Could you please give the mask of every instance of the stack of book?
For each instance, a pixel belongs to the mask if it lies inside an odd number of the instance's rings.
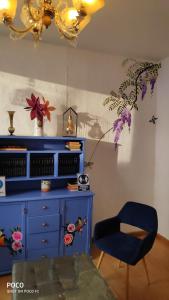
[[[80,151],[81,149],[81,143],[80,142],[70,141],[66,143],[65,147],[70,150],[73,151]]]
[[[27,176],[26,175],[26,159],[24,158],[16,157],[18,158],[11,157],[13,158],[7,157],[9,158],[5,157],[7,158],[1,158],[0,161],[0,176],[11,177]]]
[[[78,186],[77,182],[73,183],[69,183],[68,181],[67,188],[69,191],[78,191]]]

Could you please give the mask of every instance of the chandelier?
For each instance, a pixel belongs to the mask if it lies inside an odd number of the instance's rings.
[[[26,34],[31,33],[35,41],[38,41],[42,39],[42,33],[54,22],[61,36],[71,41],[75,41],[79,34],[86,26],[90,21],[92,15],[103,7],[105,3],[105,0],[25,0],[22,5],[20,15],[20,19],[23,25],[24,25],[23,29],[17,27],[19,26],[14,25],[13,21],[15,17],[17,9],[17,0],[0,0],[0,23],[4,23],[9,29],[11,33],[10,35],[12,39],[19,39],[23,38]]]

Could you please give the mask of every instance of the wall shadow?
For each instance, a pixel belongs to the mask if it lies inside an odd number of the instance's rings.
[[[114,144],[105,142],[100,142],[94,157],[93,160],[94,164],[92,168],[87,168],[85,171],[90,177],[91,190],[95,193],[93,207],[94,207],[93,214],[93,224],[95,224],[98,220],[113,216],[117,212],[120,207],[122,203],[123,198],[121,193],[121,189],[119,187],[120,178],[118,169],[117,160],[118,153],[119,152],[115,151]],[[91,154],[97,142],[96,140],[91,140],[87,139],[86,142],[86,162]]]

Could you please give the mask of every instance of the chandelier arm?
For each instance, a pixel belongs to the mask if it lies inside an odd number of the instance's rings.
[[[39,21],[35,19],[31,11],[30,0],[26,0],[26,1],[28,8],[31,19],[35,22]]]
[[[22,29],[18,29],[11,23],[9,24],[8,25],[9,29],[10,29],[15,32],[18,33],[23,34],[29,32],[33,27],[33,25],[30,26],[30,27],[20,30]]]
[[[60,31],[64,38],[68,39],[68,40],[72,41],[77,38],[76,37],[76,35],[75,37],[72,33],[72,36],[70,32],[69,34],[64,32],[60,29]]]

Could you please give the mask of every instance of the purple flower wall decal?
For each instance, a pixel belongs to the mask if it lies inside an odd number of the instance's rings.
[[[146,94],[147,90],[147,85],[145,81],[142,82],[141,90],[142,94],[141,95],[141,99],[143,100]]]
[[[115,133],[114,143],[117,143],[125,124],[127,124],[130,130],[131,122],[131,111],[134,109],[138,110],[138,96],[140,95],[142,100],[143,100],[147,92],[149,84],[151,89],[151,95],[154,91],[154,89],[158,76],[159,69],[161,68],[161,63],[146,62],[139,62],[134,60],[133,59],[134,63],[130,64],[127,71],[127,78],[121,83],[117,93],[111,90],[110,96],[106,98],[103,104],[109,106],[109,111],[116,110],[118,117],[113,124],[112,128]],[[126,59],[123,64],[123,66],[129,63],[131,61],[128,59]]]
[[[124,123],[127,122],[129,128],[130,130],[131,122],[131,115],[130,111],[126,108],[122,111],[121,116],[121,117]]]
[[[153,77],[150,81],[151,93],[152,95],[153,93],[156,81],[157,78]]]
[[[116,120],[113,125],[113,131],[115,131],[114,143],[117,145],[118,142],[120,137],[121,131],[122,133],[124,123],[123,122],[121,118],[120,118]]]
[[[113,130],[115,133],[114,141],[116,148],[117,146],[117,144],[119,140],[120,136],[125,124],[127,124],[129,128],[130,131],[131,121],[131,115],[130,111],[126,108],[124,108],[120,116],[121,117],[117,119],[113,124]]]
[[[123,81],[121,83],[119,87],[118,92],[112,90],[109,96],[104,100],[103,105],[105,106],[109,105],[109,111],[116,111],[118,118],[114,122],[111,128],[106,131],[97,142],[87,162],[85,162],[85,167],[91,167],[93,164],[92,160],[99,145],[101,141],[112,129],[115,134],[114,138],[115,148],[116,148],[122,131],[127,123],[129,129],[130,131],[131,123],[131,111],[135,108],[138,112],[138,97],[141,93],[141,99],[143,100],[147,92],[148,88],[148,84],[150,83],[151,93],[153,93],[156,81],[157,81],[159,69],[161,68],[161,63],[146,62],[140,62],[133,60],[126,59],[123,63],[123,67],[124,66],[129,63],[130,63],[127,70],[127,78]]]

